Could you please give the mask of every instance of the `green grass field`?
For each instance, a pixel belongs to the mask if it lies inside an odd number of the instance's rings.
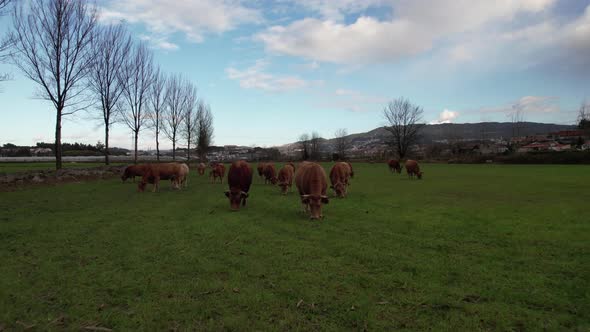
[[[55,163],[41,162],[37,162],[35,163],[0,163],[0,173],[12,173],[28,171],[53,170],[55,170]],[[91,167],[104,166],[104,163],[78,162],[63,162],[63,168],[87,168]],[[122,163],[111,163],[112,166],[123,165]]]
[[[384,164],[354,164],[355,174],[347,199],[333,199],[324,208],[325,219],[314,223],[301,213],[298,195],[279,196],[279,188],[264,184],[256,175],[246,209],[230,213],[224,185],[212,184],[192,171],[188,190],[174,191],[164,182],[159,193],[136,193],[136,185],[113,180],[27,188],[12,192],[0,192],[0,327],[19,330],[34,324],[37,330],[78,330],[86,326],[119,330],[161,331],[170,330],[342,330],[565,331],[586,331],[590,330],[590,166],[423,165],[424,180],[411,182],[405,175],[390,174]]]

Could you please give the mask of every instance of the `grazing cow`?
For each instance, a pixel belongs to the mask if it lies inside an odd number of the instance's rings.
[[[405,164],[405,166],[407,173],[410,178],[414,178],[414,174],[418,179],[421,179],[423,174],[424,173],[420,171],[420,168],[416,160],[407,160]]]
[[[274,164],[270,163],[266,163],[264,166],[263,174],[265,179],[265,185],[269,182],[274,185],[277,183],[276,170]]]
[[[183,175],[182,175],[185,171],[182,164],[176,163],[163,163],[159,164],[146,164],[145,171],[141,181],[138,186],[138,191],[143,192],[148,182],[154,184],[152,192],[156,192],[159,188],[159,180],[171,180],[172,184],[172,188],[178,189],[178,184]]]
[[[304,162],[298,168],[295,175],[295,180],[301,199],[304,211],[309,211],[311,220],[323,218],[322,211],[322,204],[329,204],[329,197],[326,195],[327,187],[326,173],[322,167],[316,163]]]
[[[203,175],[205,174],[206,166],[204,163],[199,163],[197,167],[198,173],[199,175]]]
[[[209,176],[211,178],[213,183],[217,181],[216,180],[218,177],[220,179],[220,183],[223,183],[223,178],[225,174],[225,166],[221,163],[217,163],[212,166],[212,170],[210,171]]]
[[[260,178],[262,178],[264,174],[264,170],[265,166],[266,163],[262,162],[259,162],[258,166],[257,164],[257,171]]]
[[[290,164],[285,164],[280,170],[278,176],[278,185],[281,189],[281,194],[286,195],[289,189],[290,190],[291,189],[293,180],[294,172],[294,167]]]
[[[242,206],[246,206],[246,200],[249,195],[248,193],[251,185],[253,172],[251,166],[245,161],[242,160],[233,162],[229,170],[228,177],[229,190],[224,193],[229,198],[231,209],[235,211],[239,210],[240,202]]]
[[[188,183],[189,167],[187,164],[183,163],[181,163],[181,171],[178,178],[176,179],[176,183],[178,187],[188,187]]]
[[[330,188],[334,190],[334,191],[338,197],[342,198],[346,197],[347,193],[347,189],[350,172],[349,165],[345,162],[337,162],[332,168],[330,172],[330,178],[331,184]]]
[[[399,174],[401,173],[401,165],[399,161],[394,159],[390,159],[387,164],[391,172],[395,171],[396,172]]]
[[[349,169],[349,173],[351,179],[352,178],[354,177],[354,172],[352,166],[353,165],[349,162],[344,162],[348,165]]]
[[[135,177],[138,176],[143,176],[144,172],[145,172],[146,166],[145,164],[141,164],[137,165],[131,165],[125,168],[125,169],[121,177],[122,181],[125,182],[128,178],[132,178],[134,183],[135,181]]]

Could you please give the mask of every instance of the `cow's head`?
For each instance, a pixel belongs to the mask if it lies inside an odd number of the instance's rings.
[[[125,169],[121,177],[122,181],[124,182],[130,177],[129,174],[128,170],[126,169]]]
[[[288,183],[286,182],[279,182],[278,185],[281,189],[281,193],[284,195],[286,195],[288,191]]]
[[[273,185],[276,185],[278,181],[278,178],[276,177],[272,177],[270,180]]]
[[[329,187],[332,188],[338,197],[342,198],[346,197],[347,192],[347,188],[345,183],[341,182],[337,182],[337,183]]]
[[[418,179],[422,179],[423,172],[419,171],[416,173]]]
[[[143,192],[145,190],[147,183],[147,182],[143,180],[139,182],[138,187],[138,192]]]
[[[401,166],[397,166],[399,167],[396,167],[396,171],[399,175],[400,174],[402,170]]]
[[[322,204],[328,204],[329,202],[328,196],[322,195],[301,195],[301,199],[302,203],[309,206],[310,214],[310,219],[314,220],[318,219],[323,218],[322,211]]]
[[[239,210],[240,204],[241,202],[244,207],[246,204],[246,198],[248,198],[249,194],[245,192],[240,190],[241,189],[232,188],[231,190],[227,191],[225,191],[225,196],[229,198],[231,210],[235,211]]]

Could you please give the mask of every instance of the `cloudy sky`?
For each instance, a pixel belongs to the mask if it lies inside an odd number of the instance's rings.
[[[337,128],[347,128],[350,133],[366,131],[385,124],[381,112],[389,100],[403,96],[424,108],[424,121],[429,123],[454,122],[508,121],[510,112],[516,108],[523,110],[526,121],[573,123],[580,103],[590,96],[590,0],[267,0],[250,1],[230,0],[140,0],[114,1],[98,0],[102,24],[126,20],[136,39],[148,42],[163,70],[169,73],[182,73],[198,86],[200,96],[210,104],[215,117],[215,144],[230,144],[270,146],[294,141],[302,132],[317,131],[325,137],[332,137]],[[36,87],[10,65],[0,65],[0,71],[11,72],[15,80],[1,83],[0,104],[0,143],[34,144],[37,140],[53,141],[54,117],[50,104],[33,98]],[[88,114],[79,114],[64,122],[64,140],[94,143],[102,139],[102,126]],[[131,133],[122,125],[115,125],[112,146],[131,147]],[[145,131],[140,138],[142,148],[154,148],[152,133]],[[2,30],[9,29],[10,17],[2,17],[0,23]]]

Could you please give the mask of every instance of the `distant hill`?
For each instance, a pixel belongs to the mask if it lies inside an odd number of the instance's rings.
[[[429,143],[435,141],[449,139],[478,140],[479,139],[507,139],[512,137],[513,133],[516,129],[514,124],[509,122],[480,122],[482,123],[445,124],[425,125],[422,130],[420,143]],[[390,134],[384,127],[380,127],[367,132],[348,135],[347,137],[350,141],[352,146],[358,148],[365,148],[386,143],[390,138]],[[558,131],[575,129],[575,125],[565,125],[541,123],[529,122],[523,122],[518,125],[518,136],[523,136],[539,134],[545,134]],[[336,140],[332,139],[322,139],[323,150],[329,150]],[[279,147],[280,150],[284,150],[298,143],[296,142]]]

